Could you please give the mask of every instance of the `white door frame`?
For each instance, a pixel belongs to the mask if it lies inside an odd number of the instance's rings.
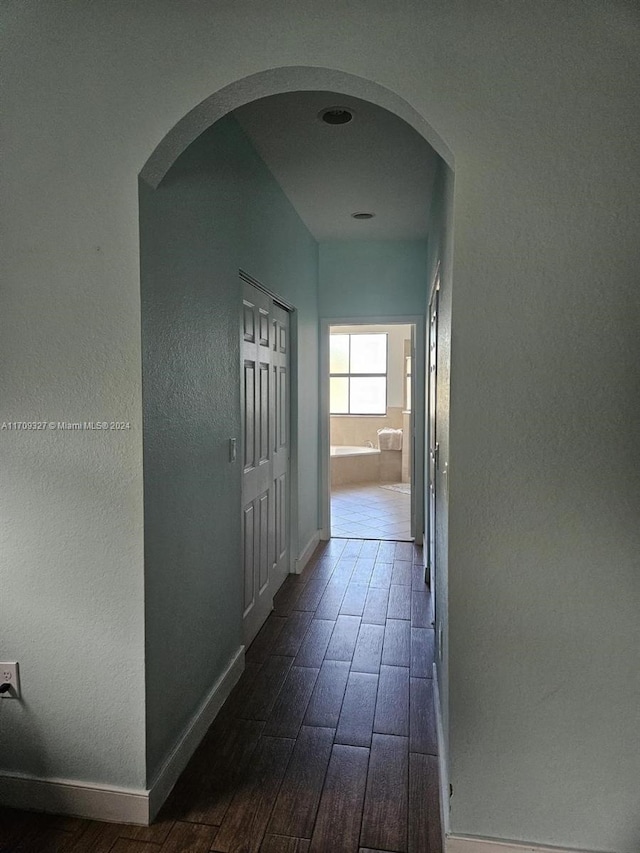
[[[329,341],[330,327],[337,325],[415,325],[415,362],[412,366],[411,401],[414,436],[411,466],[411,501],[412,529],[415,533],[415,542],[421,545],[424,535],[425,466],[424,462],[425,442],[425,339],[426,323],[424,315],[404,315],[400,316],[370,316],[320,318],[320,361],[319,365],[320,375],[320,409],[319,499],[321,539],[328,540],[331,534],[330,485],[330,425],[329,402]]]
[[[429,451],[425,469],[425,533],[426,543],[424,551],[425,568],[428,575],[430,588],[435,591],[435,579],[437,563],[436,543],[438,487],[439,463],[439,449],[437,441],[437,385],[439,296],[441,287],[440,261],[438,261],[430,290],[426,326],[426,345],[428,349],[425,365],[428,372],[426,407],[426,439],[425,450]],[[431,357],[432,331],[435,332],[434,348],[435,364],[435,375],[431,375]],[[432,330],[432,319],[435,313],[435,328]],[[433,471],[433,494],[431,489],[432,479]],[[432,435],[432,418],[434,434]]]

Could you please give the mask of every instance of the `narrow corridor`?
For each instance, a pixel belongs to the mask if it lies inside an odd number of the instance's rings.
[[[337,853],[441,853],[436,736],[432,684],[433,636],[431,597],[423,581],[422,550],[410,543],[335,539],[321,545],[301,576],[290,575],[276,597],[274,610],[247,653],[245,672],[187,767],[154,826],[146,828],[4,811],[2,824],[12,837],[0,836],[0,848],[25,853],[82,853]]]

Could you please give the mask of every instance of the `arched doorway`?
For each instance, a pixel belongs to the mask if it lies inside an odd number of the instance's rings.
[[[152,187],[156,187],[180,154],[205,130],[228,113],[248,103],[271,95],[308,90],[340,92],[368,101],[395,114],[416,130],[435,150],[450,168],[454,169],[454,154],[428,121],[405,100],[397,94],[375,82],[355,75],[333,69],[302,66],[290,66],[259,72],[230,84],[209,97],[196,106],[175,125],[158,144],[140,171],[140,178]]]
[[[218,296],[225,304],[206,304],[200,300],[219,255],[190,251],[161,255],[158,264],[148,267],[149,247],[175,248],[184,234],[197,232],[204,211],[187,206],[187,196],[181,197],[175,232],[163,234],[147,216],[150,198],[162,214],[162,196],[169,187],[179,193],[177,174],[201,197],[204,190],[196,172],[190,172],[183,157],[194,146],[209,144],[208,131],[238,107],[266,96],[295,91],[332,91],[374,103],[402,119],[432,145],[448,164],[452,155],[421,116],[399,97],[372,82],[326,69],[288,68],[270,71],[239,81],[204,101],[174,127],[151,155],[140,175],[143,290],[143,397],[147,379],[161,382],[162,394],[146,395],[145,415],[146,569],[149,645],[147,691],[154,696],[166,675],[167,660],[189,661],[184,694],[178,698],[187,708],[212,672],[229,675],[220,692],[221,699],[241,669],[243,656],[238,580],[231,575],[240,553],[240,526],[231,513],[239,501],[238,482],[226,444],[238,434],[236,387],[231,379],[221,381],[222,397],[216,399],[192,380],[201,369],[219,377],[221,373],[220,354],[211,358],[211,335],[231,353],[237,344],[237,327],[233,330],[233,289],[239,264],[231,261],[216,268]],[[307,429],[309,450],[294,457],[292,506],[303,507],[319,499],[311,470],[317,465],[313,429]],[[149,770],[152,777],[166,745],[175,737],[163,712],[149,704],[150,734]],[[298,536],[294,517],[292,540],[296,542],[296,557],[303,566],[316,542]],[[179,425],[185,409],[189,409],[189,442],[177,441],[167,420]],[[298,377],[298,405],[293,419],[314,418],[313,407],[302,405],[306,383]],[[160,271],[170,269],[176,276],[159,301],[153,294]],[[215,220],[219,245],[229,246],[238,235],[225,231],[232,217]],[[158,511],[166,495],[171,502],[181,489],[179,514]],[[179,583],[172,576],[171,567],[184,558],[185,576]],[[174,549],[167,536],[178,519],[180,547]],[[179,286],[196,266],[197,278],[184,293]],[[230,378],[239,363],[235,356],[223,367]],[[211,536],[212,518],[219,513],[219,535]],[[201,245],[213,249],[209,234],[201,233]],[[289,297],[267,277],[265,282],[283,297]],[[208,655],[201,652],[202,635],[210,645]],[[311,337],[308,352],[317,350],[317,341]],[[203,513],[201,497],[206,492],[209,501]],[[228,203],[235,204],[233,192],[229,189]],[[206,611],[217,606],[215,619]],[[158,356],[162,350],[164,361],[160,370]],[[219,549],[213,562],[207,556]],[[424,287],[425,310],[429,291]],[[316,494],[301,494],[306,487]],[[154,559],[163,566],[157,572]],[[287,299],[297,308],[297,299]],[[313,362],[306,367],[313,374]],[[207,405],[200,406],[207,393]]]

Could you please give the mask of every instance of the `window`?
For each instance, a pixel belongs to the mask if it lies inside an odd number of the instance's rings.
[[[330,414],[367,415],[385,415],[387,404],[387,333],[370,334],[331,334],[330,339]]]

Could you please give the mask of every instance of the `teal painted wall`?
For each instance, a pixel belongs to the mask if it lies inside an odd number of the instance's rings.
[[[427,242],[418,240],[404,241],[346,241],[332,240],[319,243],[319,284],[318,305],[320,317],[345,319],[372,316],[386,317],[424,314],[427,282]]]
[[[317,475],[314,450],[317,445],[317,246],[235,121],[226,117],[190,145],[155,192],[140,183],[144,441],[147,748],[148,775],[150,779],[200,703],[242,643],[240,528],[240,463],[228,462],[228,438],[240,437],[239,324],[241,297],[237,269],[245,270],[295,306],[301,357],[298,369],[300,471],[299,537],[303,547],[317,528]]]

